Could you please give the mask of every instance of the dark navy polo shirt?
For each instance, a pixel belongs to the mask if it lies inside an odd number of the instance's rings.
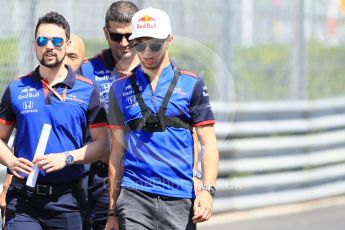
[[[39,73],[38,66],[35,71],[27,75],[13,81],[7,88],[2,98],[0,108],[0,123],[8,125],[16,125],[17,132],[14,144],[14,149],[16,157],[22,157],[31,161],[34,157],[40,134],[45,123],[52,126],[45,152],[45,154],[51,154],[74,150],[83,147],[86,143],[87,128],[107,127],[106,111],[98,89],[93,82],[86,78],[77,75],[66,65],[68,70],[68,74],[64,81],[53,86],[58,94],[63,95],[63,91],[67,88],[65,100],[61,100],[50,91],[43,87],[42,78]],[[76,164],[66,167],[59,171],[47,174],[40,172],[37,182],[42,183],[59,184],[68,182],[82,177],[83,169],[83,165],[79,164]]]
[[[126,131],[125,140],[127,145],[125,148],[124,173],[122,186],[136,189],[164,196],[184,198],[190,198],[194,197],[193,181],[193,172],[192,174],[194,160],[193,147],[193,139],[191,131],[183,128],[167,127],[165,132]],[[182,72],[167,106],[166,116],[174,117],[178,117],[190,123],[194,126],[211,125],[215,123],[214,117],[210,106],[208,93],[203,79],[192,74],[188,73]],[[108,115],[111,128],[125,128],[126,124],[133,119],[142,118],[142,114],[131,84],[130,77],[122,77],[113,82],[110,92],[110,105]],[[173,66],[170,65],[165,68],[161,74],[157,84],[156,90],[153,92],[147,77],[140,67],[135,71],[136,79],[138,86],[146,105],[152,112],[156,113],[159,109],[174,75]]]
[[[81,65],[79,70],[82,75],[88,78],[93,81],[99,86],[101,94],[104,97],[106,109],[108,109],[109,96],[109,92],[111,84],[117,76],[111,73],[115,67],[115,61],[111,53],[111,49],[107,49],[102,51],[102,52],[94,57],[87,60]]]

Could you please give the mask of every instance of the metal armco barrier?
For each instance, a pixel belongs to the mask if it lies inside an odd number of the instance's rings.
[[[288,101],[245,103],[225,103],[213,102],[212,106],[217,119],[216,130],[220,154],[219,177],[217,183],[217,195],[215,199],[215,212],[221,212],[247,209],[280,204],[304,201],[345,194],[345,98],[333,98],[315,101]],[[3,178],[6,171],[2,165],[0,174]]]
[[[316,199],[345,194],[345,98],[332,98],[315,101],[288,101],[245,103],[227,103],[213,102],[212,106],[217,119],[216,130],[220,154],[219,177],[217,183],[217,196],[215,200],[215,212],[221,212],[254,208]]]

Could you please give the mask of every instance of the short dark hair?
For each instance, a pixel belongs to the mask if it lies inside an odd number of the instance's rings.
[[[118,1],[111,4],[106,13],[105,20],[105,24],[108,29],[109,27],[110,21],[114,21],[122,23],[130,23],[134,14],[138,11],[139,11],[139,9],[133,2],[129,1]]]
[[[41,24],[54,24],[64,29],[65,31],[66,37],[68,41],[70,38],[70,27],[68,22],[65,18],[65,17],[60,14],[56,12],[50,12],[46,14],[38,19],[35,30],[35,37],[37,34],[38,29]]]

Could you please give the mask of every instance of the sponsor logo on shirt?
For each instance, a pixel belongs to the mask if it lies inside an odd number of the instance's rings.
[[[76,95],[72,94],[67,94],[66,100],[76,101],[76,102],[80,103],[84,103],[84,101],[78,98]]]
[[[134,90],[133,90],[131,85],[127,85],[129,86],[126,86],[123,92],[123,97],[126,97],[130,95],[134,94]]]
[[[107,94],[108,93],[110,89],[110,85],[112,84],[108,83],[102,83],[101,85],[100,83],[100,88],[103,93],[104,90]]]
[[[98,82],[106,81],[110,83],[111,82],[115,79],[115,77],[113,74],[112,76],[112,72],[108,70],[101,70],[99,71],[95,71],[95,81]]]
[[[107,70],[98,70],[100,71],[95,71],[94,74],[99,76],[106,75],[104,74],[110,75],[111,71]]]
[[[178,94],[182,96],[186,96],[188,94],[185,92],[183,92],[181,88],[175,87],[174,91],[173,89],[173,93],[174,93]]]
[[[105,75],[106,76],[98,77],[100,76],[95,76],[95,81],[109,81],[109,76]]]
[[[133,96],[130,96],[126,97],[126,100],[129,105],[134,105],[132,104],[136,103],[136,98],[133,94]]]
[[[36,109],[34,109],[34,102],[32,101],[24,101],[23,104],[23,111],[21,112],[22,114],[27,113],[34,113],[39,111]]]
[[[40,96],[40,93],[34,88],[26,88],[22,90],[21,91],[19,95],[18,94],[18,99],[21,100],[31,98],[36,98]]]
[[[131,85],[127,85],[124,90],[122,96],[125,97],[129,96],[130,95],[134,94],[134,90],[133,90]],[[142,90],[142,85],[141,87],[137,81],[136,83],[139,87],[138,86],[140,93]]]
[[[127,96],[126,99],[127,105],[126,103],[125,109],[127,109],[127,110],[137,106],[139,106],[138,101],[137,103],[136,96],[134,95],[130,95],[132,96]]]

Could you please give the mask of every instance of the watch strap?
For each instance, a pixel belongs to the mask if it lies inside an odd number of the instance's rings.
[[[205,190],[209,192],[211,195],[211,196],[215,196],[216,189],[215,186],[211,185],[203,185],[201,188],[201,190]]]
[[[108,216],[118,216],[118,214],[116,208],[112,208],[108,210]]]

